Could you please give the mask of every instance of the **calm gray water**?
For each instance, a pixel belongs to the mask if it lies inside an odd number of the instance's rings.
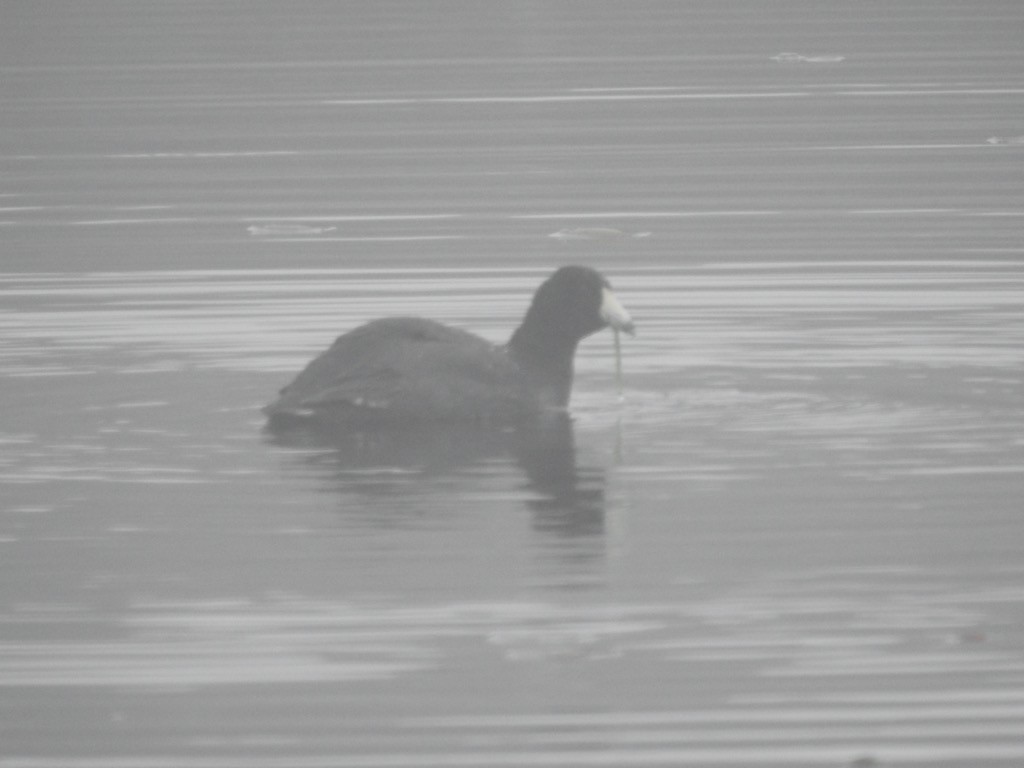
[[[247,766],[1019,766],[1024,760],[1024,141],[1024,5],[949,1],[932,3],[416,3],[320,4],[8,3],[0,11],[0,766]],[[423,314],[504,341],[540,280],[560,263],[588,263],[603,269],[638,322],[639,336],[623,340],[624,395],[617,396],[610,335],[591,337],[580,349],[571,426],[536,445],[437,433],[369,446],[282,443],[264,435],[259,407],[339,333],[382,314]]]

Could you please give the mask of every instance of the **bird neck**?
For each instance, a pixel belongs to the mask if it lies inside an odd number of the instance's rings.
[[[578,340],[553,332],[551,328],[524,323],[515,332],[507,345],[509,355],[526,375],[529,385],[540,393],[546,405],[562,409],[568,405],[573,381],[573,361]]]

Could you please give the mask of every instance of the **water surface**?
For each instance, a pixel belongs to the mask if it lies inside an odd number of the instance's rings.
[[[298,5],[286,15],[254,3],[184,12],[160,5],[103,3],[55,17],[24,5],[2,26],[0,361],[0,765],[305,766],[598,765],[1018,765],[1024,755],[1024,538],[1019,509],[1024,480],[1024,270],[1021,265],[1020,99],[1024,86],[1017,6],[947,3],[808,11],[804,4],[589,6],[585,19],[564,5],[373,4],[374,10]],[[624,394],[616,393],[611,336],[599,333],[580,346],[571,423],[534,442],[431,434],[355,445],[273,440],[258,409],[337,334],[382,314],[421,314],[505,341],[544,275],[570,261],[602,268],[638,322],[639,336],[624,340]]]

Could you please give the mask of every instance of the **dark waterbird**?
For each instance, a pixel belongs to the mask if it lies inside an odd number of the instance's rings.
[[[496,426],[521,422],[568,405],[573,381],[573,359],[579,340],[607,326],[633,334],[633,321],[611,291],[609,282],[595,270],[581,265],[558,268],[537,290],[520,326],[505,345],[495,345],[472,333],[423,318],[395,317],[371,321],[337,338],[333,345],[310,363],[264,412],[269,416],[271,429],[306,424],[361,427],[459,423]]]

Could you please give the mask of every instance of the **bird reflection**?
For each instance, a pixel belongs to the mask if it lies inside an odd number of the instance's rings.
[[[466,478],[473,476],[465,470],[509,458],[525,475],[523,502],[533,513],[532,524],[536,530],[562,537],[597,536],[604,533],[605,501],[605,474],[602,467],[578,465],[573,421],[565,412],[559,412],[514,429],[500,430],[461,425],[433,424],[408,427],[333,430],[308,426],[285,431],[267,431],[267,439],[277,446],[317,449],[302,456],[303,463],[333,474],[346,490],[381,496],[415,493],[415,485],[408,482],[409,473],[432,477],[464,473]],[[401,483],[389,481],[397,473],[404,479]],[[471,489],[472,479],[467,479],[464,487]]]
[[[534,512],[534,528],[563,536],[589,536],[602,534],[604,530],[605,500],[605,478],[602,468],[581,466],[577,462],[575,436],[572,422],[568,414],[560,413],[557,418],[552,418],[517,431],[514,452],[519,464],[524,470],[532,488],[541,494],[540,498],[528,500],[527,504]]]

